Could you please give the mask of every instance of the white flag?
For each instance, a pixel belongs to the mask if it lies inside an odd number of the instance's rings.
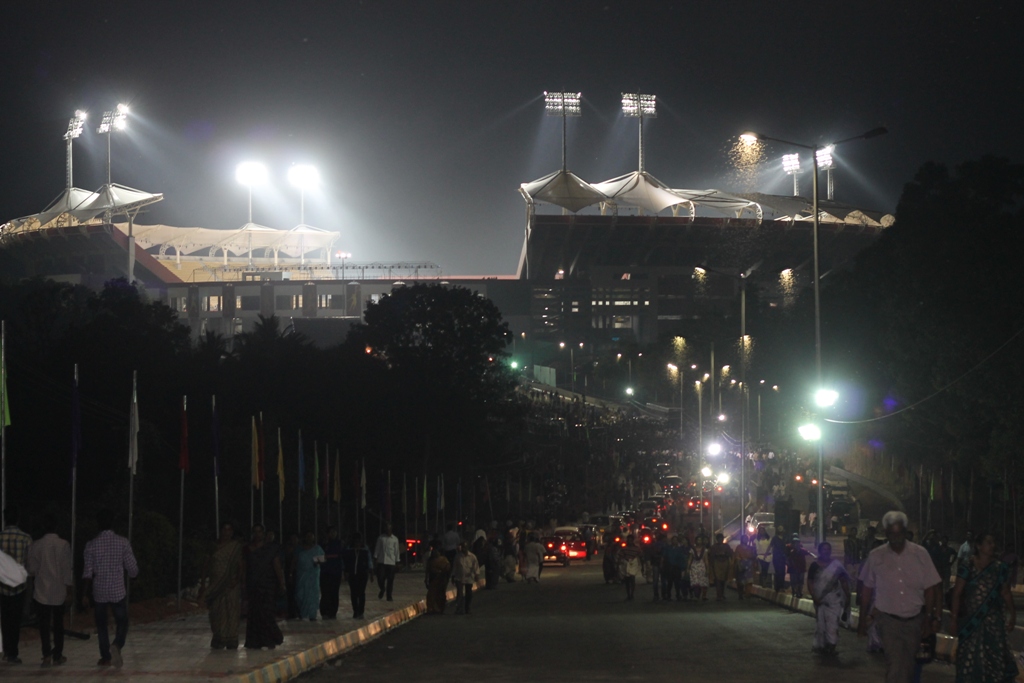
[[[133,476],[137,473],[138,449],[138,440],[139,422],[136,386],[136,376],[133,372],[133,386],[131,406],[130,410],[129,445],[128,466]]]

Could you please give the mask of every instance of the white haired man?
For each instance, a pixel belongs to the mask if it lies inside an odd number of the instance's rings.
[[[888,542],[870,552],[860,574],[865,588],[860,596],[860,616],[858,634],[864,636],[872,623],[878,623],[887,666],[886,683],[908,683],[913,680],[915,665],[915,654],[922,638],[935,633],[941,624],[942,606],[941,579],[924,547],[906,541],[907,516],[900,511],[889,511],[881,520]],[[873,596],[875,605],[869,608]]]

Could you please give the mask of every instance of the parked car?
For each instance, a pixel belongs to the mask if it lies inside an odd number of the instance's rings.
[[[758,528],[764,526],[767,530],[770,536],[774,535],[775,531],[775,517],[774,513],[766,512],[757,512],[748,516],[746,520],[746,531],[748,535],[756,535]]]

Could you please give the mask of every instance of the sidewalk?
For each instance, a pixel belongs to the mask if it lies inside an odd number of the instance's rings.
[[[53,680],[97,682],[112,676],[139,677],[157,683],[184,681],[237,681],[241,683],[266,683],[287,681],[422,614],[425,610],[425,593],[422,570],[401,571],[396,577],[393,603],[377,599],[376,584],[367,585],[366,620],[351,620],[347,584],[342,584],[340,609],[337,621],[279,621],[285,642],[274,650],[211,650],[209,622],[206,613],[174,618],[130,627],[126,645],[123,650],[124,666],[120,670],[95,666],[99,657],[97,641],[94,634],[86,641],[66,638],[64,654],[69,661],[63,666],[44,669],[39,666],[41,659],[38,638],[23,642],[20,655],[24,663],[20,665],[0,664],[0,681],[11,682]],[[80,629],[86,620],[78,616],[75,626]],[[244,642],[244,620],[240,627],[240,642]],[[456,592],[452,588],[448,597],[453,600]]]

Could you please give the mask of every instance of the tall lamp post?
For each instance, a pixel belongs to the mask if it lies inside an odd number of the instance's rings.
[[[316,168],[310,165],[297,165],[289,168],[288,175],[289,182],[295,187],[300,190],[300,225],[305,225],[304,212],[304,196],[306,191],[316,189],[319,185],[320,181],[320,177]]]
[[[67,149],[66,154],[66,189],[70,190],[73,186],[72,144],[74,139],[77,139],[82,133],[87,116],[86,112],[80,110],[76,110],[74,117],[70,119],[67,131],[64,137]]]
[[[107,177],[106,187],[109,194],[111,182],[111,137],[114,131],[122,131],[126,129],[129,110],[127,104],[119,103],[115,109],[104,112],[97,133],[106,135],[107,141],[106,173]],[[133,225],[132,214],[128,214],[127,254],[127,278],[129,283],[134,283],[135,243],[133,232]],[[104,223],[112,224],[112,212],[109,207],[104,214]],[[68,174],[70,180],[71,169],[70,156],[70,141],[69,139]]]
[[[747,144],[752,145],[759,141],[771,141],[811,151],[813,166],[812,200],[813,222],[813,283],[815,330],[815,353],[816,375],[818,387],[822,386],[821,318],[820,311],[819,214],[819,153],[827,148],[830,161],[831,153],[836,146],[857,140],[868,139],[884,135],[889,131],[884,127],[879,127],[856,136],[853,136],[825,146],[802,144],[753,132],[741,134],[740,139]],[[819,543],[824,540],[823,499],[823,453],[820,437],[818,443],[818,504],[817,514],[818,518],[817,539]]]
[[[239,164],[236,168],[236,180],[248,190],[248,225],[252,224],[252,189],[254,185],[261,185],[266,183],[268,175],[266,167],[262,163],[251,161],[247,161]],[[252,264],[252,233],[249,229],[248,262],[251,267]]]
[[[683,371],[681,366],[677,366],[674,364],[670,363],[666,365],[670,371],[677,376],[678,380],[680,400],[680,420],[679,424],[680,434],[680,440],[682,440],[684,427],[684,421],[683,402],[684,398],[683,381]]]

